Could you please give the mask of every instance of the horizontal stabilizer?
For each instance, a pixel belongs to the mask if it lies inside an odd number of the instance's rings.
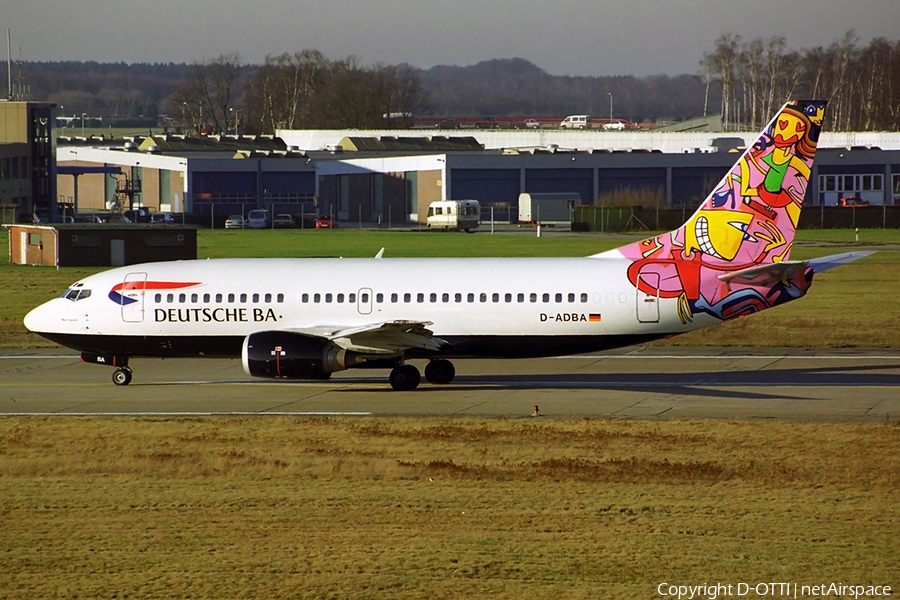
[[[846,264],[873,254],[873,251],[857,251],[838,254],[812,259],[807,261],[812,268],[814,273],[822,272],[832,268]]]

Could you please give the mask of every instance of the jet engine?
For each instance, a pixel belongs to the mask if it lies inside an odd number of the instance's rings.
[[[328,379],[332,372],[343,370],[365,361],[358,353],[342,349],[330,341],[312,336],[284,331],[264,331],[248,335],[243,342],[242,361],[245,372],[252,376],[264,378],[305,379]]]

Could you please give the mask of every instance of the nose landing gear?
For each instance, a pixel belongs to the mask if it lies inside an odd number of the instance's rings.
[[[126,366],[122,368],[118,368],[113,372],[112,377],[112,381],[115,385],[119,386],[123,386],[127,385],[132,381],[132,377],[133,373],[131,369]]]

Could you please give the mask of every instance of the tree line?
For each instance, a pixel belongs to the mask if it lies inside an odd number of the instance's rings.
[[[718,90],[721,104],[713,112],[720,112],[729,129],[757,129],[762,127],[781,104],[792,98],[829,99],[828,128],[834,131],[898,130],[900,126],[900,43],[876,37],[866,46],[859,46],[857,37],[851,29],[839,40],[826,47],[817,47],[795,51],[787,49],[785,37],[756,38],[745,42],[740,36],[726,33],[716,38],[713,50],[704,54],[700,64],[707,85]],[[713,105],[704,106],[704,113]]]
[[[525,59],[495,59],[468,66],[438,66],[425,70],[406,65],[363,65],[358,58],[329,59],[316,49],[268,56],[262,64],[245,64],[237,53],[190,64],[137,64],[84,62],[14,63],[13,80],[17,90],[26,89],[31,99],[54,102],[68,115],[102,116],[120,125],[163,125],[173,131],[219,133],[274,133],[275,129],[405,127],[422,117],[560,117],[577,114],[626,119],[636,122],[677,121],[719,112],[729,129],[759,129],[785,100],[801,97],[829,100],[828,125],[829,130],[900,130],[900,43],[877,38],[862,47],[852,30],[831,46],[789,51],[783,37],[744,39],[726,32],[713,41],[713,49],[703,54],[696,74],[647,76],[585,77],[553,76]],[[6,90],[6,64],[0,65],[0,90]]]

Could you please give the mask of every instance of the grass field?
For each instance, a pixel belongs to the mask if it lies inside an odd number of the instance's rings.
[[[96,419],[56,418],[0,419],[0,598],[652,598],[660,582],[677,584],[782,582],[898,585],[900,515],[895,504],[900,482],[900,430],[895,425],[859,426],[771,423],[425,419]]]
[[[792,258],[803,259],[865,247],[877,248],[879,252],[850,266],[834,269],[817,278],[807,298],[773,310],[659,343],[669,345],[689,345],[825,347],[900,347],[900,305],[895,300],[900,272],[900,230],[861,230],[859,243],[854,240],[855,233],[848,230],[799,231]],[[471,235],[430,232],[336,230],[244,231],[198,231],[198,258],[257,257],[373,256],[384,246],[387,257],[582,256],[613,248],[644,236],[588,234],[572,235],[549,234],[539,238],[529,235]],[[0,267],[0,347],[44,347],[52,344],[26,331],[21,321],[29,309],[60,294],[75,280],[103,269],[62,269],[23,267],[9,264],[7,259]],[[0,229],[0,247],[8,246],[8,232]]]

